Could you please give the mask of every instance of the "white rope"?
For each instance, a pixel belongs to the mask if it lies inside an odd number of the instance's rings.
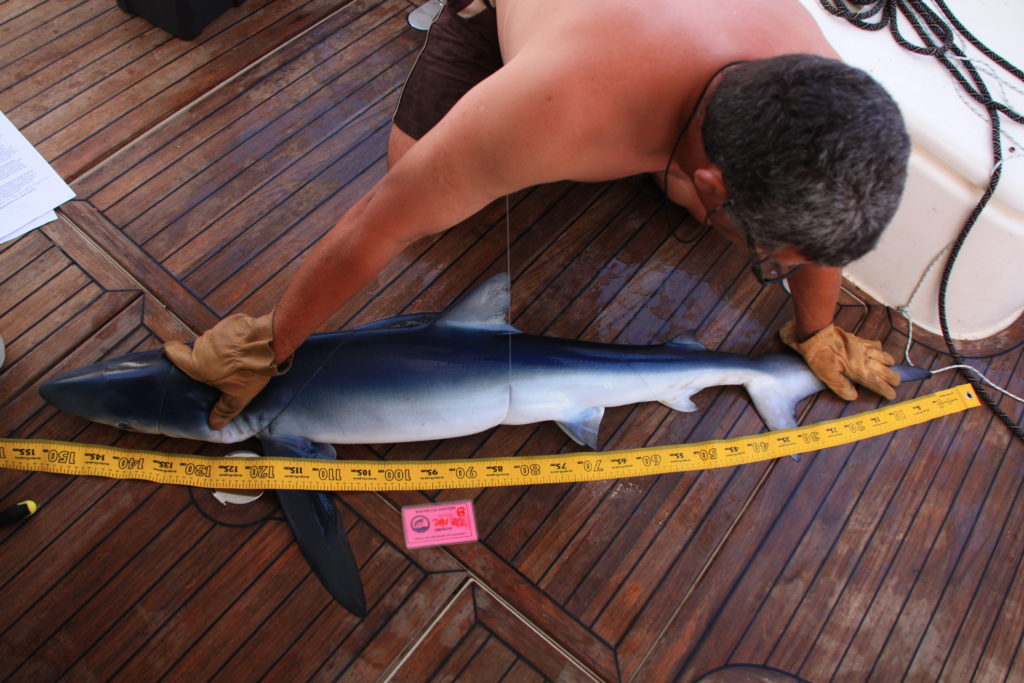
[[[913,339],[913,320],[910,308],[921,289],[925,280],[940,260],[951,247],[953,243],[952,241],[942,248],[933,258],[920,277],[907,302],[897,310],[902,315],[908,320],[908,328],[907,341],[904,352],[904,359],[908,365],[915,366],[910,357],[910,349]]]
[[[934,374],[956,369],[964,369],[975,373],[981,380],[992,388],[1017,402],[1024,403],[1024,398],[1016,395],[991,382],[986,376],[974,367],[967,365],[956,364],[930,371]]]

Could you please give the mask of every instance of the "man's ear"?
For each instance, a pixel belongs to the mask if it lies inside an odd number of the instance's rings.
[[[694,185],[704,205],[710,208],[720,207],[729,197],[720,168],[713,163],[695,170],[693,176]]]

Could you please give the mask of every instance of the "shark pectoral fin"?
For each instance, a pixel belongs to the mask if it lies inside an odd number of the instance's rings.
[[[593,407],[585,410],[571,417],[557,421],[556,424],[572,439],[579,444],[584,445],[596,450],[600,425],[604,412],[604,407]]]
[[[797,426],[795,411],[798,401],[782,400],[774,400],[761,394],[755,395],[752,392],[751,397],[757,411],[769,430],[791,429]]]
[[[354,615],[361,617],[367,615],[366,602],[357,566],[334,502],[333,493],[293,490],[277,490],[278,499],[301,550],[318,578],[334,599]],[[332,459],[336,456],[333,447],[328,444],[316,444],[304,439],[288,437],[265,437],[261,439],[265,456]]]
[[[281,506],[302,551],[314,572],[334,599],[346,609],[358,617],[364,617],[367,612],[365,599],[356,564],[335,506],[333,496],[322,492],[279,490],[277,494]]]
[[[260,437],[264,455],[268,456],[294,458],[308,458],[328,460],[333,460],[338,457],[333,445],[313,442],[301,437],[281,436],[276,435],[272,436],[265,435]]]

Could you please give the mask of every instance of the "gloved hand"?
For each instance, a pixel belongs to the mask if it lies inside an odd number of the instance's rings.
[[[843,400],[855,400],[858,392],[851,381],[859,383],[889,400],[895,399],[894,387],[900,384],[900,376],[889,367],[895,362],[892,356],[882,350],[880,342],[861,338],[833,325],[824,328],[803,342],[797,340],[794,321],[788,321],[780,330],[780,336],[787,345],[799,353],[816,376]]]
[[[209,426],[214,429],[220,429],[241,412],[245,407],[266,385],[271,377],[282,374],[290,367],[290,359],[279,366],[274,364],[274,356],[270,343],[273,337],[272,313],[256,318],[243,314],[234,314],[222,320],[197,339],[191,348],[182,342],[174,341],[164,344],[164,352],[173,364],[195,380],[208,384],[220,390],[222,394],[209,415]]]

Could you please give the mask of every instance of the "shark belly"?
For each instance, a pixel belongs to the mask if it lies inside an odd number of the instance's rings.
[[[512,402],[504,424],[526,424],[547,420],[559,422],[573,421],[598,409],[654,401],[663,403],[677,410],[695,410],[690,397],[708,385],[726,383],[742,383],[749,369],[740,363],[734,367],[731,359],[714,358],[706,352],[687,353],[665,347],[621,347],[524,335],[516,338],[513,348],[513,379]]]

